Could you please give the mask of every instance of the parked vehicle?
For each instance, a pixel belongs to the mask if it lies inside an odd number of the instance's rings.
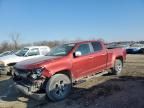
[[[13,79],[15,83],[15,87],[20,91],[25,94],[30,96],[34,96],[38,99],[42,95],[39,93],[44,93],[53,101],[58,101],[63,99],[67,97],[70,92],[72,88],[72,83],[86,76],[88,76],[94,74],[98,74],[103,72],[103,70],[111,69],[113,74],[117,75],[121,73],[123,67],[123,63],[126,59],[126,53],[125,49],[121,48],[109,49],[105,48],[105,46],[103,42],[97,41],[84,41],[82,42],[73,43],[65,44],[61,45],[51,50],[48,55],[41,57],[33,59],[26,60],[18,63],[14,66],[14,75]]]
[[[144,48],[141,48],[140,53],[143,54],[144,54]]]
[[[16,52],[14,51],[6,51],[2,53],[1,52],[0,57],[1,57],[14,54]]]
[[[118,45],[118,46],[127,50],[130,46],[129,44],[122,44]]]
[[[108,43],[107,48],[123,48],[127,50],[130,46],[129,44],[109,44]]]
[[[126,50],[128,54],[134,54],[141,53],[141,49],[144,48],[144,45],[142,44],[134,44]]]
[[[33,46],[29,47],[26,47],[20,50],[14,54],[1,57],[0,58],[0,74],[5,74],[12,73],[12,69],[14,65],[18,62],[32,58],[34,58],[46,55],[50,50],[50,48],[46,46]]]

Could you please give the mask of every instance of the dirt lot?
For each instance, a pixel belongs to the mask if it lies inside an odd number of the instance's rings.
[[[144,108],[144,55],[128,55],[127,60],[125,64],[124,69],[121,76],[106,75],[101,77],[93,78],[83,83],[77,85],[77,86],[73,87],[73,91],[70,96],[66,99],[62,101],[58,102],[52,102],[48,100],[42,101],[38,101],[31,99],[30,99],[25,96],[21,94],[17,93],[12,84],[12,81],[10,77],[2,76],[0,78],[0,108],[86,108],[137,108]]]

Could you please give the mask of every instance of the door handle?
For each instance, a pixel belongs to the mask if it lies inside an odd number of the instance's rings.
[[[91,59],[95,57],[92,56],[87,57]]]
[[[105,55],[105,53],[100,54],[103,55]]]

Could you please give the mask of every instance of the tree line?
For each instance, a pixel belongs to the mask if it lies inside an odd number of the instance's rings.
[[[0,53],[4,52],[5,51],[16,51],[24,47],[29,46],[49,46],[51,48],[61,44],[71,42],[68,40],[60,40],[46,41],[40,41],[29,43],[22,44],[20,41],[20,34],[16,33],[15,34],[11,34],[10,37],[9,41],[4,41],[0,43]],[[72,41],[78,41],[82,40],[79,38],[75,40]]]
[[[45,41],[41,41],[30,43],[25,44],[21,44],[20,39],[20,34],[18,33],[14,33],[16,34],[12,34],[10,37],[10,40],[8,41],[4,41],[0,43],[0,53],[4,52],[5,51],[16,51],[24,47],[29,46],[49,46],[51,48],[61,44],[71,42],[71,41],[74,42],[83,40],[84,39],[78,38],[74,40],[61,40]],[[118,42],[111,42],[114,43],[118,44],[131,43],[139,43],[144,44],[144,41],[122,41]],[[103,39],[100,38],[98,39],[93,38],[88,40],[98,40],[102,41],[106,43],[109,43],[107,42]]]

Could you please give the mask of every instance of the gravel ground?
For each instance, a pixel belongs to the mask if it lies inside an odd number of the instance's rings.
[[[62,101],[58,102],[52,102],[48,100],[38,101],[29,98],[19,93],[14,89],[12,79],[8,76],[0,76],[0,108],[75,108],[105,108],[144,108],[144,55],[128,55],[122,74],[120,76],[106,75],[92,78],[87,81],[77,85],[73,87],[73,88],[72,92],[68,98]]]

